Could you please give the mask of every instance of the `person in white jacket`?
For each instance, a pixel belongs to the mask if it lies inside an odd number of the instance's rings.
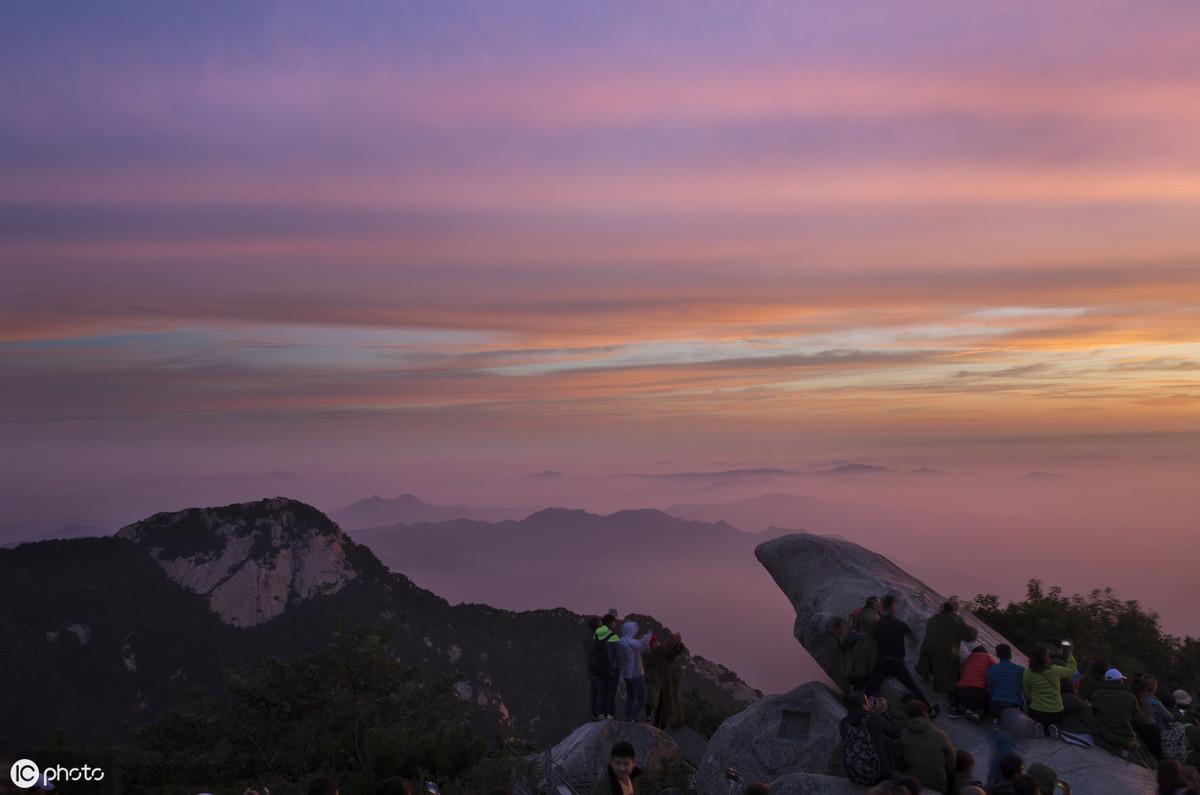
[[[619,642],[622,676],[626,684],[625,721],[642,720],[646,697],[646,692],[642,654],[648,650],[650,634],[637,638],[638,626],[636,622],[628,621],[622,625],[621,638]]]

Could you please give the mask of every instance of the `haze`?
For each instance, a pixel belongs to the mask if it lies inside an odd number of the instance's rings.
[[[6,541],[77,523],[110,530],[155,511],[283,494],[332,510],[371,494],[414,493],[434,503],[594,509],[725,503],[775,492],[861,506],[854,513],[741,516],[859,539],[966,596],[972,584],[1017,597],[1031,575],[1081,591],[1110,585],[1162,612],[1169,630],[1195,633],[1200,551],[1200,135],[1200,4],[918,2],[895,6],[522,3],[244,4],[4,4],[0,14],[0,520]],[[822,474],[848,463],[886,468]]]

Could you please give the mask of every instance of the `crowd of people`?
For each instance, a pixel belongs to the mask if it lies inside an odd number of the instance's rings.
[[[618,687],[624,683],[624,721],[647,721],[662,729],[681,727],[683,720],[683,677],[687,650],[679,634],[649,633],[639,636],[637,622],[629,619],[619,624],[614,610],[593,621],[588,658],[591,720],[616,719]]]
[[[927,621],[914,676],[906,661],[907,644],[916,642],[916,632],[897,616],[897,598],[871,596],[846,619],[835,619],[832,629],[839,683],[847,694],[848,714],[840,726],[847,775],[856,783],[879,786],[878,793],[905,793],[904,776],[931,790],[954,795],[1070,792],[1046,765],[1035,764],[1027,771],[1012,750],[1015,738],[1052,738],[1084,747],[1098,746],[1133,763],[1158,770],[1163,793],[1193,793],[1200,788],[1200,716],[1189,693],[1178,689],[1164,699],[1158,695],[1159,682],[1148,673],[1128,679],[1120,670],[1097,658],[1082,676],[1071,641],[1055,640],[1032,647],[1026,667],[1014,662],[1012,649],[1003,643],[990,650],[978,644],[964,657],[960,649],[978,639],[977,631],[959,615],[957,603],[948,601]],[[933,720],[941,713],[937,699],[946,702],[948,718],[992,723],[993,750],[991,770],[976,773],[972,756],[956,747]],[[894,705],[879,696],[884,681],[894,679],[906,690]],[[918,677],[938,696],[933,700],[918,681]]]

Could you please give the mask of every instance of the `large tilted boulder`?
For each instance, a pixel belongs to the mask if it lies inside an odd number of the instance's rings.
[[[945,598],[883,557],[845,540],[807,534],[795,534],[768,541],[757,548],[755,554],[790,600],[796,612],[794,635],[834,679],[836,662],[831,625],[833,617],[845,617],[869,595],[898,595],[901,616],[921,638],[927,618],[939,610]],[[711,741],[697,780],[702,793],[725,795],[724,768],[733,766],[749,780],[763,780],[772,784],[772,793],[819,793],[866,792],[847,783],[840,789],[829,779],[840,763],[837,757],[839,737],[837,724],[844,712],[836,696],[826,687],[812,682],[785,695],[767,698],[725,721]],[[1040,761],[1049,765],[1077,792],[1092,795],[1141,795],[1155,792],[1155,776],[1148,770],[1129,763],[1099,749],[1083,749],[1050,739],[1026,739],[1017,741],[1015,749],[1028,766]],[[949,735],[956,748],[970,751],[975,758],[977,776],[986,777],[992,754],[991,725],[941,717],[935,724]],[[979,642],[990,650],[1006,640],[992,628],[964,611],[962,617],[979,631]],[[787,710],[808,712],[807,733],[785,728],[785,721],[800,726],[804,720],[782,717]],[[909,662],[914,668],[919,644],[909,649]],[[1020,664],[1027,662],[1018,653],[1013,656]],[[895,692],[896,683],[892,682],[885,692]]]
[[[919,638],[923,637],[926,620],[940,609],[946,598],[881,555],[844,540],[812,534],[791,534],[763,543],[755,549],[756,556],[791,602],[796,614],[793,634],[834,680],[837,661],[831,624],[834,617],[847,618],[852,610],[861,606],[868,595],[883,596],[889,594],[899,597],[897,616],[911,625]],[[1009,643],[998,632],[965,611],[961,611],[962,618],[979,632],[978,642],[992,651],[998,643]],[[915,667],[919,644],[909,646],[909,665]],[[1014,661],[1025,665],[1025,658],[1014,648]]]
[[[587,792],[607,767],[613,745],[621,740],[631,743],[635,750],[638,767],[647,772],[662,768],[681,759],[681,748],[671,736],[646,723],[606,720],[587,723],[580,726],[555,746],[550,752],[553,765],[567,783],[577,791]],[[532,761],[540,763],[540,758]]]
[[[711,739],[696,776],[700,792],[723,795],[727,789],[725,770],[735,768],[747,782],[755,781],[770,782],[790,773],[832,773],[841,765],[837,750],[840,737],[838,726],[846,711],[839,697],[822,683],[810,682],[787,693],[763,699],[725,721]]]

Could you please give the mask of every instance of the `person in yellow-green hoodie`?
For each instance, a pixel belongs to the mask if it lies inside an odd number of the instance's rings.
[[[614,717],[616,693],[620,674],[620,664],[618,653],[619,638],[613,628],[617,618],[611,614],[603,617],[598,627],[594,630],[589,653],[589,676],[591,688],[591,720],[601,720]]]
[[[1039,644],[1033,648],[1029,660],[1029,665],[1022,677],[1023,690],[1028,704],[1030,717],[1037,721],[1044,735],[1058,737],[1058,726],[1065,710],[1061,694],[1061,682],[1074,676],[1078,669],[1072,647],[1065,643],[1062,648],[1067,660],[1056,662],[1051,661],[1051,646]]]

